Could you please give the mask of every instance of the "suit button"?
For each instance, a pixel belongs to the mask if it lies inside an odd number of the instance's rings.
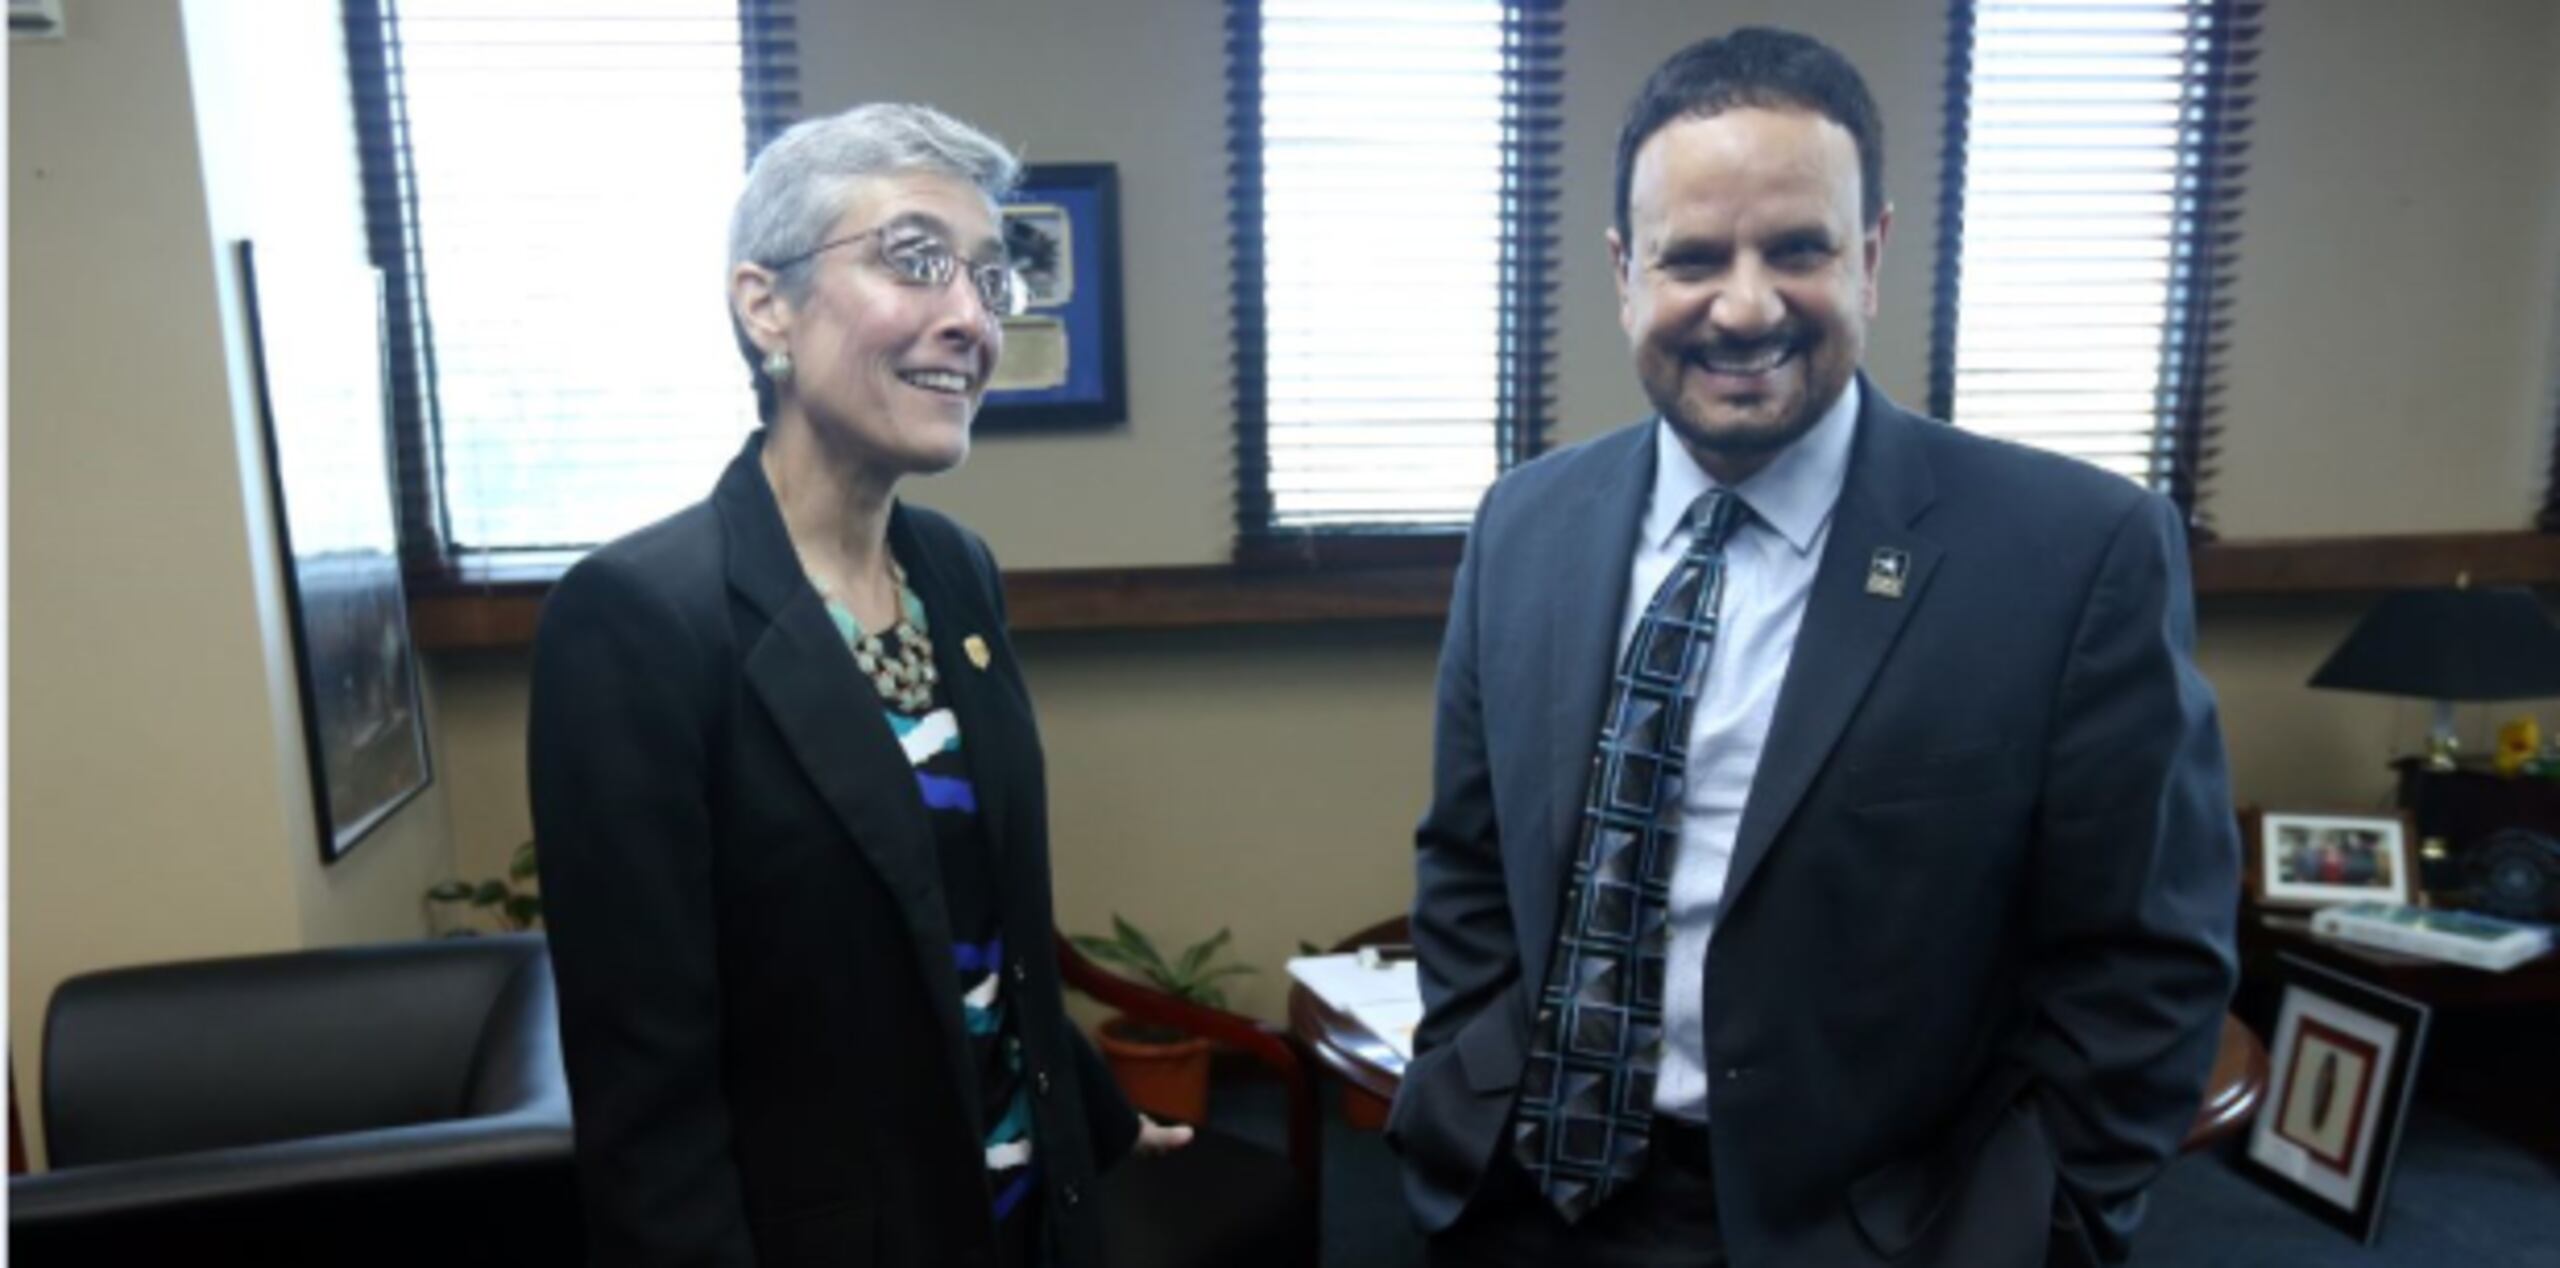
[[[1747,1077],[1753,1072],[1750,1066],[1726,1066],[1721,1073],[1721,1077],[1728,1082],[1735,1082]]]
[[[1023,960],[1017,959],[1011,963],[1011,974],[1014,980],[1018,984],[1027,982],[1028,974],[1027,968]]]
[[[1077,1185],[1070,1183],[1062,1186],[1060,1195],[1061,1201],[1064,1206],[1070,1209],[1077,1207],[1081,1199],[1081,1194]]]
[[[1051,1089],[1051,1079],[1047,1071],[1036,1071],[1033,1077],[1033,1088],[1036,1095],[1044,1098],[1050,1095]]]

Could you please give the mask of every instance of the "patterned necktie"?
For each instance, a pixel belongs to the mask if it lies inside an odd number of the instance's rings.
[[[1573,1223],[1641,1174],[1648,1150],[1655,1084],[1661,1056],[1669,883],[1677,850],[1690,714],[1714,642],[1724,574],[1723,546],[1748,509],[1727,490],[1715,489],[1692,506],[1690,546],[1650,600],[1621,659],[1588,782],[1579,845],[1569,877],[1515,1118],[1513,1146],[1520,1163],[1568,1223]]]

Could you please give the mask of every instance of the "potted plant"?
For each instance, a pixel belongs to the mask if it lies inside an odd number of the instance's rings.
[[[1199,1123],[1206,1115],[1211,1041],[1175,1029],[1116,1016],[1101,1024],[1097,1041],[1134,1106],[1156,1117]],[[1080,952],[1189,1002],[1223,1010],[1228,1005],[1220,981],[1256,971],[1249,965],[1218,960],[1232,939],[1227,928],[1167,959],[1144,932],[1114,913],[1113,936],[1073,935],[1070,940]]]
[[[535,842],[528,840],[514,850],[505,875],[472,882],[458,879],[445,881],[429,889],[424,896],[430,931],[440,936],[471,935],[490,925],[505,932],[519,932],[542,927],[542,903],[538,888]]]

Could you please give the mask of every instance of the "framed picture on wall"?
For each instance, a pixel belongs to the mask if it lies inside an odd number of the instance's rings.
[[[2413,900],[2413,834],[2406,814],[2352,815],[2268,811],[2243,815],[2244,869],[2251,897],[2263,906],[2309,908],[2364,901],[2406,904]]]
[[[2428,1026],[2429,1009],[2417,1002],[2289,955],[2281,957],[2283,991],[2272,1039],[2268,1094],[2247,1142],[2244,1167],[2256,1180],[2368,1246],[2377,1238],[2399,1140]]]
[[[381,289],[377,271],[357,258],[242,243],[238,255],[259,390],[268,472],[322,858],[332,863],[431,783],[432,773],[397,546],[386,401]]]
[[[1027,165],[1019,188],[1002,209],[1004,237],[1025,286],[1025,312],[1004,319],[1005,349],[974,425],[980,431],[997,433],[1099,427],[1127,421],[1116,167],[1109,164]]]

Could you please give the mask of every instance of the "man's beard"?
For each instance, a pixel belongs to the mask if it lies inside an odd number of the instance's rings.
[[[1668,399],[1656,393],[1650,381],[1645,386],[1658,412],[1684,442],[1698,450],[1737,457],[1766,455],[1782,450],[1813,429],[1837,398],[1838,392],[1817,401],[1809,363],[1816,343],[1801,330],[1789,329],[1746,343],[1728,341],[1685,350]],[[1798,416],[1769,423],[1711,429],[1683,414],[1680,386],[1690,368],[1709,369],[1712,363],[1746,362],[1776,349],[1782,351],[1807,388]]]

